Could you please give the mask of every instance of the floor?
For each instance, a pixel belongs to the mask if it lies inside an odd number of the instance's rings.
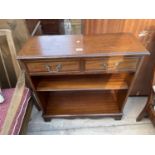
[[[77,119],[79,118],[71,119],[54,119],[53,118],[51,122],[44,122],[41,116],[41,112],[38,112],[34,106],[31,118],[31,120],[29,123],[28,130],[27,134],[32,135],[100,135],[98,134],[105,135],[121,135],[128,134],[126,135],[137,134],[149,134],[154,135],[155,133],[155,129],[152,125],[149,119],[144,119],[140,122],[136,122],[136,118],[137,116],[144,106],[146,102],[147,97],[129,97],[129,98],[126,105],[124,109],[124,116],[121,121],[117,121],[112,118],[88,119],[90,118]]]

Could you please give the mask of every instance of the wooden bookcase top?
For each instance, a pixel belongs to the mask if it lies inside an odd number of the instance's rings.
[[[19,53],[17,57],[17,59],[24,59],[49,58],[53,58],[82,57],[88,57],[107,56],[128,55],[149,55],[149,53],[145,47],[141,44],[139,40],[129,33],[119,33],[115,34],[110,33],[112,34],[92,35],[61,35],[43,36],[31,37],[24,46]]]

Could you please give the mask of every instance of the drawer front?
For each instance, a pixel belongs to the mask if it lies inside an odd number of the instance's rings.
[[[135,57],[108,57],[110,58],[106,58],[87,59],[85,63],[85,70],[88,71],[103,71],[107,72],[116,71],[128,71],[130,70],[135,71],[137,67],[138,61],[139,63],[139,58]]]
[[[31,62],[27,63],[27,67],[29,72],[32,73],[42,72],[49,73],[57,73],[62,72],[75,71],[79,71],[79,62],[77,61],[46,61],[42,62]]]

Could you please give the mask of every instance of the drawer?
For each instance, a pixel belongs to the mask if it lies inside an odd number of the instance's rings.
[[[86,59],[85,62],[85,70],[88,71],[105,71],[109,72],[114,71],[128,71],[130,70],[135,71],[137,67],[138,61],[139,63],[139,58],[137,57],[110,57],[108,58],[100,58]]]
[[[80,70],[79,67],[80,66],[78,61],[41,61],[39,62],[27,62],[26,64],[29,72],[32,73],[42,72],[47,73],[54,73],[63,72],[74,71],[78,71]]]

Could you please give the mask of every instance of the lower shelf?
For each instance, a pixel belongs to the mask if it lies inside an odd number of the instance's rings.
[[[112,91],[78,91],[76,92],[48,92],[48,96],[46,102],[45,100],[46,104],[43,115],[45,118],[48,117],[58,117],[77,116],[102,116],[120,114],[121,112],[119,105],[117,102],[117,99],[114,92]]]

